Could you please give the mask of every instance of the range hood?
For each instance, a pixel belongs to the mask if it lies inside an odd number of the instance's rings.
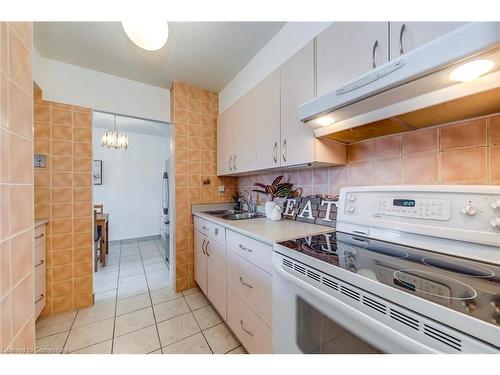
[[[298,112],[300,118],[305,124],[314,127],[316,137],[326,138],[349,143],[373,137],[407,131],[460,119],[500,112],[500,22],[475,22],[468,24],[425,45],[415,49],[367,73],[343,86],[299,106]],[[483,68],[483,75],[473,80],[474,74],[467,76],[468,68]],[[465,76],[455,77],[458,68],[465,66]]]

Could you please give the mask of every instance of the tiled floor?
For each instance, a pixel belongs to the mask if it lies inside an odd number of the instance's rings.
[[[157,242],[153,240],[129,242],[111,245],[107,266],[98,270],[94,277],[95,306],[39,320],[36,325],[37,346],[42,353],[86,353],[93,354],[128,353],[175,354],[190,353],[246,353],[201,292],[197,288],[176,294],[172,284],[170,274]]]

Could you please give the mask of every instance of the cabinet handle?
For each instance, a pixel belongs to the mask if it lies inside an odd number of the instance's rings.
[[[286,160],[287,148],[287,140],[285,139],[283,143],[282,150],[282,157],[284,162],[288,161]]]
[[[44,260],[40,260],[40,262],[39,263],[35,265],[35,268],[43,264],[44,264]]]
[[[275,142],[273,148],[273,158],[275,163],[277,163],[277,142]]]
[[[207,239],[204,239],[202,244],[202,248],[201,246],[203,254],[207,254],[206,253],[204,249],[204,247],[206,240]]]
[[[240,324],[243,331],[249,335],[252,336],[254,335],[253,332],[248,330],[244,328],[244,324],[242,320],[240,320]]]
[[[39,298],[36,300],[35,299],[35,304],[41,301],[42,299],[43,301],[44,295],[45,294],[41,294]]]
[[[210,256],[210,255],[208,251],[208,248],[209,242],[208,240],[205,246],[206,254],[209,258]]]
[[[234,155],[233,158],[233,170],[236,171],[236,155]]]
[[[249,289],[253,289],[253,286],[245,282],[242,276],[240,276],[239,279],[241,284],[249,288]]]
[[[402,24],[400,31],[399,40],[399,45],[400,55],[402,55],[406,52],[404,52],[403,40],[403,36],[406,28],[405,24]]]
[[[377,49],[379,45],[378,40],[376,40],[373,46],[372,55],[372,67],[375,68],[376,68],[376,61],[375,57],[376,49]]]
[[[35,237],[35,239],[39,239],[45,236],[44,235],[43,233]]]
[[[228,163],[230,171],[232,171],[231,160],[232,162],[232,155],[229,159]]]
[[[253,250],[246,247],[241,244],[239,244],[239,248],[245,251],[249,252],[253,252]]]

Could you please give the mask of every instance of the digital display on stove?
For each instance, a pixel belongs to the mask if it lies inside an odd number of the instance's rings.
[[[405,199],[394,199],[393,201],[393,205],[395,206],[406,207],[415,207],[415,200]]]

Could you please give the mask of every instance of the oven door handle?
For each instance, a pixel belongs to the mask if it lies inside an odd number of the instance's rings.
[[[380,335],[389,330],[391,331],[391,336],[398,336],[405,341],[409,340],[405,336],[405,335],[374,319],[336,298],[331,296],[283,270],[277,260],[273,260],[274,277],[278,276],[282,278],[317,298],[326,303],[334,306],[335,310],[338,310],[338,315],[343,315],[349,317],[350,320],[356,322],[359,326],[370,327],[371,332]],[[411,350],[408,352],[423,353],[443,353],[435,349],[412,340],[411,340]],[[362,333],[354,333],[357,334],[362,335]],[[398,348],[401,344],[401,343],[398,344]]]

